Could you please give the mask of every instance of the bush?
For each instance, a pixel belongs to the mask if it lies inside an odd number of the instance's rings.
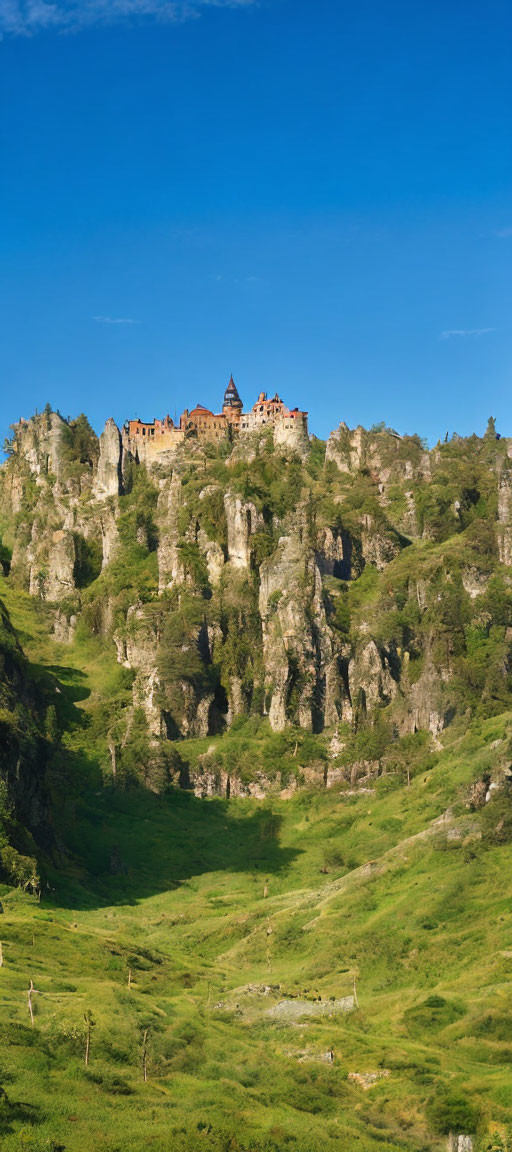
[[[432,1100],[427,1108],[427,1117],[430,1124],[435,1131],[442,1135],[447,1135],[451,1132],[462,1134],[472,1134],[476,1132],[478,1126],[480,1114],[477,1106],[461,1093],[454,1090],[445,1090]]]
[[[464,1013],[464,1008],[458,1004],[433,994],[420,1004],[408,1010],[404,1015],[404,1021],[411,1035],[422,1035],[426,1032],[437,1032],[458,1020]]]
[[[40,882],[35,859],[22,855],[13,847],[5,844],[0,850],[0,875],[3,873],[9,883],[26,891],[35,893],[39,890]]]

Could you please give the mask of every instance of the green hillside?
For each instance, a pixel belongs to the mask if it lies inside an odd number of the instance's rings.
[[[40,891],[1,887],[0,1061],[2,1149],[134,1152],[138,1149],[249,1152],[442,1149],[449,1131],[474,1134],[476,1148],[507,1148],[512,1132],[512,1011],[509,992],[512,963],[512,811],[505,782],[486,804],[481,794],[509,768],[511,713],[496,705],[494,717],[460,715],[436,743],[421,735],[394,744],[393,759],[366,786],[325,789],[320,779],[283,799],[276,788],[259,803],[245,797],[201,799],[175,786],[152,791],[133,779],[123,788],[106,771],[105,708],[129,699],[131,680],[104,639],[79,629],[72,645],[49,640],[48,608],[3,579],[0,592],[25,651],[48,726],[51,831],[45,851],[39,851]],[[292,729],[272,734],[266,720],[248,718],[226,734],[177,744],[181,761],[194,761],[205,749],[228,765],[240,756],[322,764],[326,739]],[[355,994],[354,1011],[340,1013],[336,1002]],[[354,581],[354,607],[370,593]],[[28,995],[31,980],[34,1021],[31,1025]]]

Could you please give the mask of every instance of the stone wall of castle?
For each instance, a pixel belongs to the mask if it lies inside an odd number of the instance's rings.
[[[125,424],[122,435],[123,447],[128,453],[141,462],[148,463],[156,460],[163,454],[174,453],[183,442],[185,438],[185,432],[183,428],[175,426],[172,420],[168,416],[163,420],[156,420],[151,424],[136,420],[129,421]]]
[[[274,443],[276,446],[285,447],[302,453],[308,449],[309,445],[309,439],[307,413],[300,413],[287,415],[276,420],[273,427]]]
[[[210,442],[218,442],[226,438],[229,432],[229,421],[225,413],[216,414],[198,404],[190,413],[186,410],[181,417],[180,424],[187,436]]]
[[[254,433],[268,427],[273,429],[275,444],[303,452],[309,443],[307,413],[287,407],[276,393],[270,400],[262,391],[250,412],[245,413],[232,377],[224,397],[222,413],[214,413],[198,403],[191,411],[185,410],[180,417],[179,426],[175,425],[169,416],[146,424],[139,420],[131,420],[126,423],[123,433],[123,447],[139,460],[148,463],[175,452],[185,439],[194,438],[204,442],[219,443],[231,435]]]

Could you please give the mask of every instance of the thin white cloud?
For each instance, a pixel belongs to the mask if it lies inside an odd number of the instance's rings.
[[[512,226],[508,226],[499,229],[494,232],[495,236],[499,238],[504,239],[512,238]]]
[[[229,285],[234,284],[236,285],[241,284],[254,284],[261,283],[262,278],[260,276],[252,275],[235,276],[219,274],[210,274],[209,279],[213,280],[216,283],[224,283]]]
[[[455,329],[451,330],[446,330],[441,333],[440,339],[447,340],[456,337],[479,337],[496,331],[496,329],[488,327],[489,328],[484,328],[460,330]]]
[[[92,319],[97,323],[109,325],[133,325],[138,323],[138,321],[132,318],[120,318],[105,316],[94,316]]]
[[[250,7],[257,0],[0,0],[0,36],[32,36],[40,32],[51,30],[72,33],[96,25],[106,26],[123,22],[139,22],[151,20],[163,23],[173,23],[196,17],[207,7],[230,8]]]

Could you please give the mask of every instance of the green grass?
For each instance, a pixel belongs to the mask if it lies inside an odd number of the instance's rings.
[[[499,831],[506,801],[499,798],[476,814],[466,806],[470,784],[506,762],[512,714],[450,728],[433,766],[413,776],[408,788],[396,777],[381,777],[370,794],[351,795],[338,789],[299,791],[289,800],[202,800],[175,790],[158,797],[136,786],[124,791],[104,783],[107,756],[101,718],[106,698],[129,696],[125,673],[100,640],[81,634],[71,647],[49,641],[47,610],[3,582],[0,591],[48,698],[55,701],[63,730],[62,777],[54,773],[54,842],[45,865],[41,902],[14,889],[1,889],[0,1048],[0,1138],[6,1151],[137,1152],[141,1149],[222,1152],[443,1150],[449,1123],[476,1125],[479,1151],[512,1128],[510,975],[512,971],[511,843]],[[286,997],[333,999],[352,994],[355,980],[359,1006],[353,1014],[280,1025],[267,1016],[268,1008]],[[266,729],[245,727],[214,742],[224,758],[235,761],[244,740],[255,740],[264,759]],[[390,1072],[367,1091],[349,1078],[349,1073]],[[84,1068],[85,1020],[92,1012],[90,1067]],[[193,760],[203,749],[200,741],[180,746]],[[34,981],[34,1028],[30,1021],[27,992]],[[143,1078],[143,1033],[147,1034],[147,1083]],[[319,1059],[332,1047],[334,1064]]]

